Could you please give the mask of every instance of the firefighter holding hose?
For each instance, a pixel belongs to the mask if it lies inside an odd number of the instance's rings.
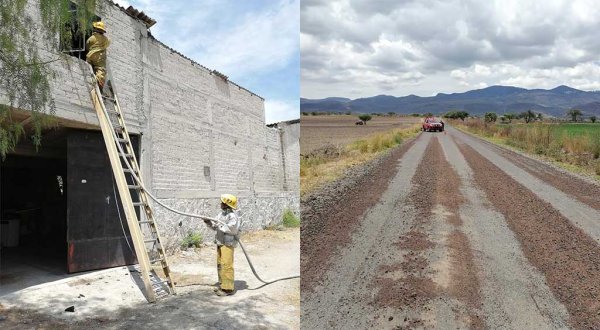
[[[215,240],[217,247],[217,264],[219,287],[215,289],[215,293],[219,296],[227,296],[235,294],[233,260],[234,262],[234,249],[237,245],[236,235],[238,235],[240,224],[239,218],[235,210],[237,209],[237,197],[230,194],[224,194],[220,196],[221,204],[221,211],[216,218],[220,223],[205,219],[204,221],[210,228],[216,231]]]
[[[87,50],[86,61],[91,64],[100,88],[102,90],[104,86],[106,71],[106,57],[107,59],[106,51],[111,41],[105,36],[106,30],[104,22],[100,21],[92,23],[93,29],[92,36],[89,37],[86,43]]]

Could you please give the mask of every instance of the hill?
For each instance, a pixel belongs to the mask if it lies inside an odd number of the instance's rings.
[[[441,114],[451,110],[463,110],[475,115],[480,115],[490,111],[499,113],[516,112],[514,113],[530,110],[554,117],[564,117],[567,110],[574,108],[582,110],[584,116],[596,115],[600,117],[600,91],[588,92],[562,85],[552,89],[527,89],[509,86],[491,86],[486,88],[451,94],[439,93],[435,96],[429,97],[422,97],[414,95],[399,97],[387,95],[380,95],[352,100],[347,98],[333,97],[322,99],[301,99],[301,112],[345,112],[349,111],[359,113],[382,113],[393,112],[401,114],[423,113],[430,112],[437,114]]]

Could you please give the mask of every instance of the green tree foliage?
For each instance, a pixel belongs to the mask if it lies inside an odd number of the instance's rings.
[[[571,116],[573,122],[574,120],[574,122],[578,121],[578,118],[581,117],[582,113],[580,110],[576,109],[570,109],[567,113],[567,115]]]
[[[372,116],[368,114],[362,114],[357,117],[366,125],[367,121],[371,120],[372,118]]]
[[[595,123],[597,119],[597,117],[595,116],[590,116],[590,119],[592,123]]]
[[[528,111],[523,112],[518,116],[523,119],[524,119],[526,123],[529,123],[535,120],[536,116],[536,115],[532,110],[528,110]]]
[[[457,119],[461,119],[463,122],[468,116],[469,118],[469,114],[467,112],[463,111],[450,111],[443,115],[444,118]]]
[[[485,122],[492,123],[492,122],[496,122],[497,118],[497,114],[492,112],[486,112],[484,118]]]
[[[508,113],[504,114],[504,116],[509,123],[513,122],[512,121],[512,120],[517,118],[517,115],[513,113]]]
[[[68,23],[76,22],[82,28],[75,32],[83,36],[90,29],[96,6],[96,0],[76,0],[77,8],[71,12],[71,0],[44,0],[36,1],[18,0],[1,0],[0,5],[0,88],[7,98],[0,105],[0,155],[3,159],[27,133],[20,122],[14,119],[10,109],[17,109],[30,112],[32,118],[30,122],[33,128],[32,141],[36,147],[40,147],[42,128],[48,125],[51,121],[48,115],[53,115],[55,110],[54,100],[51,95],[50,82],[56,76],[49,64],[64,57],[59,50],[59,44],[68,45],[73,32]],[[39,5],[42,20],[40,22],[31,17],[29,6]],[[53,57],[40,55],[40,46]],[[61,36],[59,41],[56,36]]]

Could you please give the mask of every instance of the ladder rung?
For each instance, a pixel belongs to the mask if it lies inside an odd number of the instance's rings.
[[[139,224],[151,224],[154,222],[152,221],[148,221],[144,220],[142,221],[138,221]]]
[[[139,189],[142,187],[138,185],[128,185],[128,188],[131,189]]]
[[[144,240],[145,244],[146,243],[154,242],[158,240],[155,238],[147,240]]]
[[[102,98],[108,100],[113,101],[111,102],[116,102],[116,101],[115,99],[108,96],[102,95]]]
[[[158,259],[154,259],[150,260],[150,263],[155,263],[160,261],[160,262],[164,261],[164,258],[156,258]]]
[[[121,143],[128,143],[129,141],[128,139],[118,138],[117,137],[117,141]]]
[[[145,206],[145,203],[143,202],[133,202],[133,206]]]
[[[133,158],[135,156],[131,154],[120,154],[120,158],[121,157]]]
[[[127,168],[124,168],[123,171],[125,173],[137,173],[137,171],[133,170],[133,171]]]

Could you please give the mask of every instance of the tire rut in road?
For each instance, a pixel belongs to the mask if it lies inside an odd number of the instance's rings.
[[[404,323],[398,326],[468,326],[472,328],[483,328],[477,271],[468,238],[460,229],[461,221],[458,210],[464,200],[460,191],[460,179],[446,160],[437,137],[434,137],[426,149],[425,156],[418,167],[412,181],[413,187],[408,199],[416,211],[417,216],[410,231],[400,237],[393,245],[403,251],[403,260],[390,264],[380,265],[378,271],[381,275],[376,277],[372,285],[378,290],[374,303],[381,307],[392,307],[399,310],[410,309],[420,311],[421,318],[404,318]],[[436,270],[434,263],[439,263],[440,259],[448,259],[449,267]],[[440,284],[439,277],[449,277],[445,284]]]
[[[301,228],[301,290],[303,294],[313,290],[322,281],[324,273],[330,268],[330,261],[333,254],[350,242],[352,233],[363,218],[365,211],[377,203],[383,193],[388,187],[390,180],[396,173],[398,160],[411,148],[415,141],[414,139],[393,150],[388,154],[368,164],[351,169],[347,175],[305,198],[301,202],[302,223]]]
[[[536,195],[477,152],[470,146],[458,142],[458,147],[473,170],[475,183],[483,190],[494,207],[503,215],[522,246],[522,250],[529,261],[545,275],[548,285],[558,300],[564,304],[571,316],[570,321],[574,328],[589,328],[600,324],[600,257],[598,244],[581,230],[575,226],[548,203],[540,199]]]
[[[593,208],[600,209],[600,185],[593,183],[557,169],[540,161],[532,159],[528,157],[495,145],[493,146],[502,155],[532,175],[569,195],[574,197],[581,202]]]
[[[454,141],[453,130],[449,129],[450,139],[440,139],[447,159],[461,179],[460,189],[466,201],[460,207],[460,216],[463,223],[462,230],[469,239],[473,251],[481,287],[482,314],[486,328],[497,328],[522,329],[528,328],[543,329],[567,328],[569,316],[565,306],[558,302],[549,288],[542,273],[528,262],[515,235],[508,226],[503,215],[495,210],[486,197],[484,192],[475,185],[473,178],[473,173]]]
[[[394,317],[394,323],[401,318],[393,310],[378,308],[370,302],[375,292],[367,286],[376,274],[377,267],[382,263],[402,258],[397,249],[390,249],[391,244],[402,234],[409,230],[408,226],[414,221],[414,211],[406,201],[411,188],[409,184],[423,156],[426,147],[430,141],[431,135],[420,135],[396,164],[392,164],[395,173],[386,179],[387,189],[373,205],[367,209],[352,231],[351,243],[341,247],[331,246],[336,243],[324,240],[314,242],[336,250],[332,256],[330,264],[323,271],[323,276],[311,292],[302,291],[302,305],[301,326],[308,328],[325,328],[340,329],[372,327],[374,323],[384,321],[380,326],[391,327],[388,317]],[[359,191],[368,191],[360,187],[355,187]],[[381,169],[385,172],[389,169]]]

